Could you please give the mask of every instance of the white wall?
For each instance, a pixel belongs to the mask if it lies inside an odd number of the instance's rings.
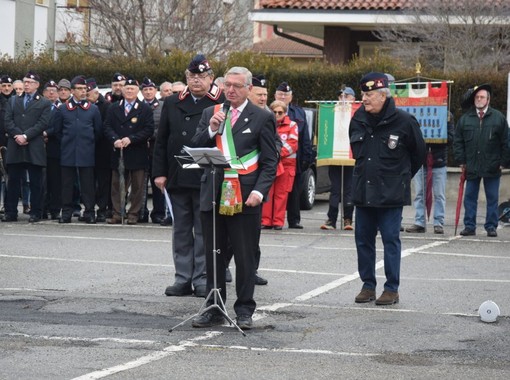
[[[45,50],[50,44],[48,32],[48,14],[49,8],[45,6],[37,6],[35,7],[34,22],[33,50],[36,55],[37,54]]]
[[[0,0],[0,13],[1,17],[0,28],[0,55],[8,54],[9,56],[13,57],[15,53],[15,22],[16,2],[12,0]]]

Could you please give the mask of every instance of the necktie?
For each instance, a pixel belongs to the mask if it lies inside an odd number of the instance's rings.
[[[239,117],[239,110],[234,108],[233,108],[231,112],[231,126],[233,127],[238,119]]]
[[[26,95],[25,97],[25,101],[24,105],[26,109],[31,100],[31,96],[30,95]]]
[[[479,118],[482,119],[483,119],[484,113],[484,111],[480,111],[479,114]]]
[[[126,117],[129,113],[131,109],[131,105],[130,103],[126,103],[125,108],[125,115]]]

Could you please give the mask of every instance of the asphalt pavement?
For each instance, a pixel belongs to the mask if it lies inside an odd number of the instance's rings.
[[[262,258],[259,272],[270,284],[256,287],[257,309],[253,328],[244,336],[228,324],[208,329],[194,329],[188,321],[169,332],[172,328],[198,312],[204,300],[196,297],[166,297],[163,290],[173,282],[174,270],[171,253],[171,227],[147,224],[133,226],[87,225],[73,220],[72,224],[60,225],[52,220],[30,225],[27,216],[21,216],[18,223],[0,223],[0,379],[333,379],[506,379],[510,378],[510,252],[510,226],[500,226],[497,238],[488,238],[483,230],[484,204],[480,204],[477,235],[469,238],[454,236],[454,204],[448,204],[444,235],[435,235],[431,223],[424,234],[402,233],[402,256],[400,303],[392,306],[353,303],[360,288],[353,231],[324,231],[319,228],[326,218],[327,202],[319,199],[313,210],[302,212],[303,230],[263,231],[261,240]],[[493,300],[501,309],[496,323],[481,322],[477,309],[486,300]],[[378,295],[383,290],[382,242],[377,238]],[[227,312],[233,318],[234,284],[228,284]],[[412,225],[414,212],[412,206],[404,209],[403,226]]]

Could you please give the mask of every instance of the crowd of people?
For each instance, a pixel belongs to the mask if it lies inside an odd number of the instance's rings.
[[[94,79],[78,75],[71,79],[47,80],[39,93],[42,78],[30,70],[20,82],[6,75],[1,76],[0,119],[0,143],[2,158],[2,181],[3,222],[17,222],[20,197],[31,224],[47,218],[70,224],[74,216],[84,223],[134,224],[151,221],[163,225],[173,224],[172,250],[175,267],[175,282],[164,290],[166,295],[206,297],[209,307],[192,321],[193,327],[207,327],[224,323],[225,314],[214,307],[211,291],[218,290],[224,303],[227,296],[225,283],[232,281],[229,264],[233,256],[236,263],[236,300],[234,304],[237,325],[244,330],[252,328],[252,316],[255,310],[254,286],[267,284],[267,280],[258,275],[261,229],[282,230],[286,213],[289,228],[302,229],[299,200],[300,176],[314,160],[305,111],[292,103],[292,87],[285,81],[278,85],[272,102],[268,105],[267,82],[263,74],[254,76],[246,67],[233,67],[217,79],[205,56],[198,54],[184,71],[186,82],[164,82],[159,86],[160,98],[156,98],[158,87],[147,75],[140,83],[131,75],[113,74],[110,92],[102,97]],[[400,237],[403,206],[411,204],[410,182],[413,177],[417,188],[415,200],[416,215],[415,224],[405,230],[410,233],[426,232],[424,207],[426,156],[431,156],[434,182],[434,233],[442,234],[444,221],[447,146],[453,144],[455,158],[467,177],[463,236],[475,235],[476,211],[480,180],[484,182],[487,204],[485,228],[489,237],[496,237],[498,192],[501,169],[510,163],[507,121],[500,112],[490,107],[491,88],[487,84],[472,89],[467,98],[467,112],[460,118],[454,133],[453,120],[448,121],[448,144],[425,144],[417,119],[396,106],[389,89],[390,75],[374,72],[366,75],[360,81],[362,105],[353,115],[349,129],[350,144],[355,163],[353,167],[332,166],[329,170],[332,187],[327,221],[320,228],[330,230],[336,229],[340,202],[343,206],[343,229],[354,231],[362,289],[355,299],[357,303],[374,302],[378,305],[391,305],[399,302],[401,244]],[[230,160],[230,168],[203,167],[199,170],[187,169],[181,162],[186,147],[215,147]],[[381,296],[376,299],[376,233],[382,235],[386,281]],[[339,91],[339,102],[353,102],[356,92],[348,86]],[[152,187],[152,210],[148,211],[148,183]]]

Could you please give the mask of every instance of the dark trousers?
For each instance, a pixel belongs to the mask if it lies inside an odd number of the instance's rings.
[[[216,248],[218,252],[216,256],[216,266],[217,286],[220,290],[221,297],[226,303],[225,265],[226,261],[224,256],[228,248],[229,240],[232,245],[236,266],[236,291],[237,299],[234,304],[234,309],[237,315],[247,315],[251,316],[254,312],[256,305],[254,298],[255,276],[256,259],[260,230],[260,207],[259,213],[251,214],[237,214],[233,216],[216,215]],[[213,216],[212,212],[201,212],[201,217],[204,236],[204,246],[206,257],[207,279],[207,291],[214,287],[213,256]],[[208,302],[212,305],[212,299]]]
[[[287,219],[289,226],[299,224],[301,220],[300,217],[300,200],[299,193],[301,178],[301,173],[296,173],[292,190],[288,195],[287,206]]]
[[[60,159],[56,158],[48,157],[47,159],[46,176],[46,190],[45,211],[49,212],[53,215],[59,215],[62,207],[61,187],[62,189]]]
[[[333,224],[336,227],[339,211],[339,203],[342,203],[344,213],[343,218],[352,220],[353,212],[352,198],[351,194],[352,182],[353,166],[332,166],[334,165],[328,167],[328,172],[331,184],[329,201],[328,218]],[[343,182],[342,179],[342,167],[343,169]]]
[[[94,179],[94,167],[75,167],[61,166],[62,190],[62,218],[66,219],[71,218],[74,208],[73,192],[76,181],[78,181],[80,190],[81,200],[85,207],[84,216],[90,216],[94,215],[95,198]]]
[[[39,218],[42,216],[42,208],[43,192],[42,175],[43,167],[27,163],[23,163],[19,164],[9,164],[8,167],[9,181],[6,195],[5,214],[13,217],[17,216],[18,212],[17,208],[20,196],[21,187],[18,185],[13,184],[20,184],[27,171],[30,179],[29,183],[30,189],[30,194],[31,210],[30,215]]]
[[[400,229],[403,207],[384,208],[366,207],[362,207],[356,206],[356,212],[355,239],[357,250],[359,275],[363,283],[363,288],[375,290],[377,285],[376,276],[376,239],[377,231],[380,231],[384,249],[384,269],[386,277],[386,281],[383,289],[397,293],[399,287],[400,277],[401,248],[400,233]]]
[[[98,214],[106,214],[107,209],[111,211],[111,174],[112,172],[110,168],[100,168],[96,167],[94,170],[95,174],[95,202],[98,207]]]

